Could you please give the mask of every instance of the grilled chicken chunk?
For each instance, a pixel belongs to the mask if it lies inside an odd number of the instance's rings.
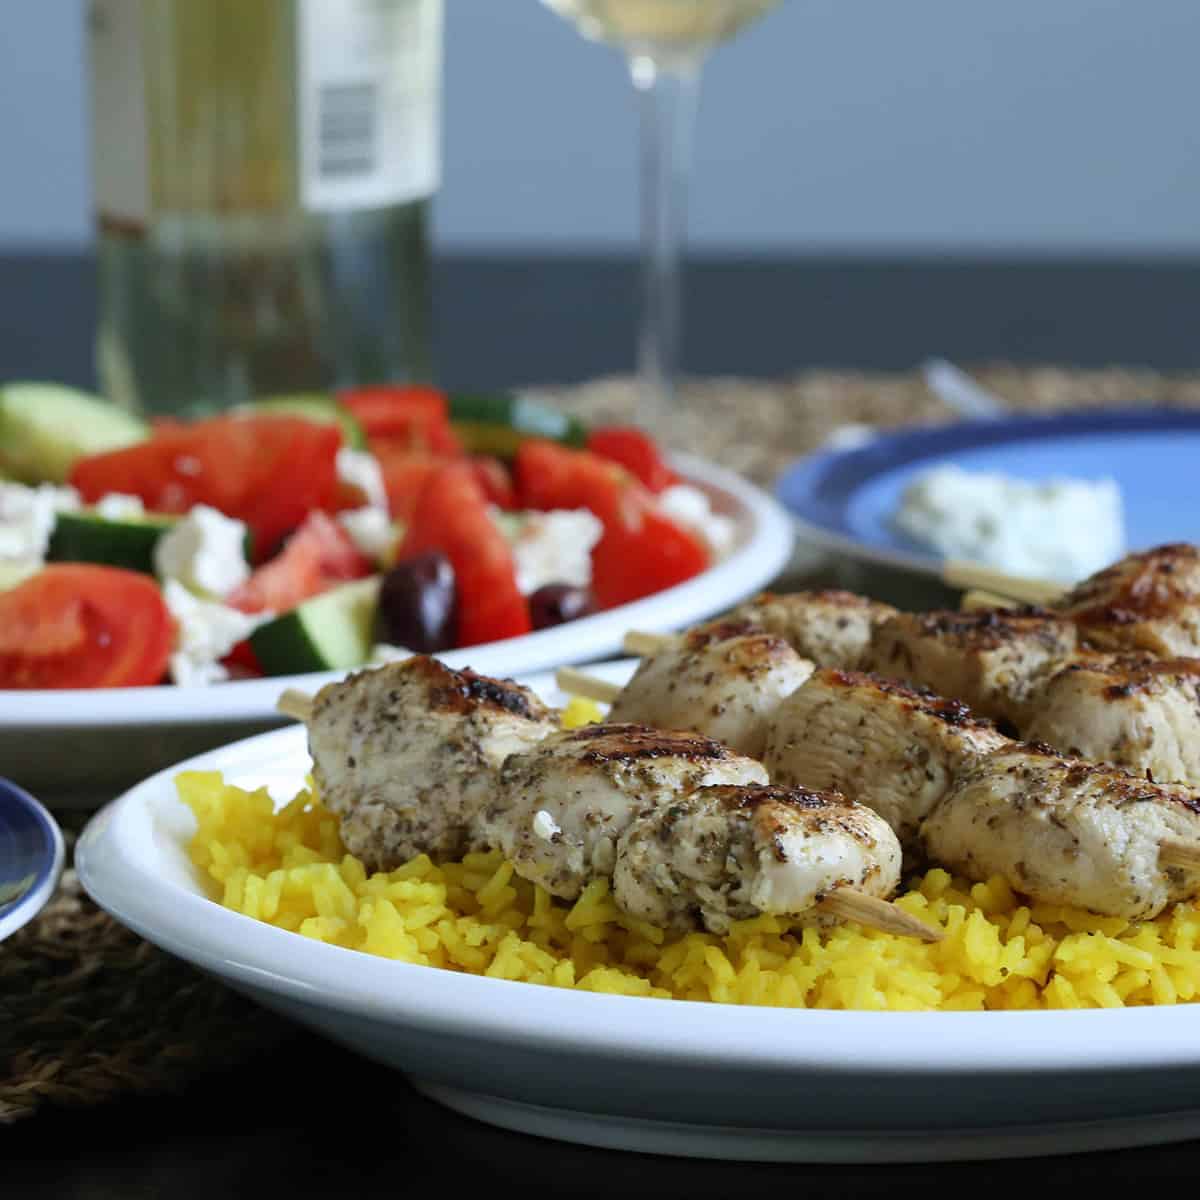
[[[534,745],[558,727],[556,716],[529,690],[510,681],[454,670],[427,656],[413,656],[323,687],[315,696],[307,731],[314,775],[325,805],[339,815],[341,835],[347,849],[373,870],[391,870],[423,852],[436,861],[452,860],[486,845],[476,829],[478,811],[494,787],[496,769],[511,754]]]
[[[1081,636],[1098,647],[1113,650],[1146,651],[1158,657],[1200,656],[1200,547],[1188,544],[1169,544],[1141,553],[1130,555],[1083,581],[1064,596],[1054,608],[1077,622]]]
[[[766,741],[768,723],[781,700],[812,675],[813,663],[801,658],[785,640],[744,623],[718,622],[695,628],[677,640],[665,641],[661,650],[643,658],[637,670],[613,703],[608,719],[613,722],[634,722],[666,729],[689,729],[711,737],[750,757],[760,758]]]
[[[1077,650],[1077,632],[1071,620],[1035,609],[958,612],[901,613],[880,624],[865,655],[865,669],[961,700],[980,715],[1022,728],[1029,715],[1029,699],[1041,677],[1072,659]]]
[[[769,786],[710,786],[640,812],[618,839],[613,886],[614,900],[626,913],[679,934],[698,927],[723,935],[733,922],[765,913],[805,920],[828,920],[813,909],[830,892],[843,887],[882,898],[891,895],[900,880],[901,852],[894,833],[880,816],[838,794]]]
[[[591,879],[613,875],[617,840],[637,813],[709,785],[767,783],[767,775],[760,763],[737,754],[713,739],[689,733],[660,731],[636,724],[603,724],[555,733],[504,763],[491,799],[482,813],[482,828],[490,843],[500,848],[519,874],[565,900],[574,900]]]
[[[838,791],[878,812],[894,830],[907,853],[919,852],[918,830],[921,821],[949,790],[955,777],[968,762],[1009,743],[990,722],[975,719],[961,701],[944,699],[874,675],[825,669],[819,671],[779,706],[763,759],[774,784]]]
[[[1035,694],[1035,716],[1022,731],[1027,740],[1048,744],[1061,752],[1087,759],[1110,762],[1158,781],[1176,781],[1200,787],[1200,658],[1154,659],[1142,654],[1086,657],[1068,665],[1046,681]]]
[[[826,590],[785,594],[763,593],[741,605],[729,614],[729,620],[749,622],[788,641],[799,655],[820,666],[855,669],[859,667],[874,628],[898,611],[892,607],[846,591]]]
[[[1157,785],[1112,767],[1060,755],[1046,746],[1014,743],[965,767],[951,792],[923,823],[923,836],[929,855],[937,862],[978,882],[998,873],[1017,891],[1038,901],[1086,908],[1098,913],[1136,920],[1153,918],[1170,903],[1200,894],[1200,871],[1161,864],[1159,844],[1164,838],[1200,847],[1200,793],[1179,786]]]

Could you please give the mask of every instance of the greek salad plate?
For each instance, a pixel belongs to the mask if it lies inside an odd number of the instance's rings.
[[[1195,541],[1199,535],[1192,489],[1192,475],[1200,450],[1200,412],[1141,407],[1115,410],[1085,410],[1042,416],[1015,415],[879,433],[850,448],[825,450],[796,462],[779,477],[775,493],[796,519],[801,539],[862,561],[937,576],[944,562],[937,551],[902,532],[896,521],[908,485],[931,469],[951,465],[968,472],[995,473],[1020,482],[1065,479],[1115,482],[1123,510],[1124,545],[1109,556],[1175,541]]]
[[[313,690],[344,674],[340,671],[227,682],[204,687],[157,686],[108,689],[0,691],[0,764],[15,781],[39,794],[52,807],[95,806],[160,768],[196,753],[282,724],[274,706],[284,688]],[[628,630],[669,631],[723,611],[769,583],[787,564],[795,537],[788,515],[772,497],[732,472],[697,458],[677,455],[671,463],[686,481],[706,493],[713,511],[732,520],[735,532],[730,552],[698,576],[640,600],[527,635],[441,654],[450,666],[472,668],[488,675],[509,676],[612,656]]]
[[[25,791],[4,778],[0,780],[0,942],[33,919],[49,900],[58,882],[64,864],[64,841],[56,822],[43,806]]]
[[[1200,1028],[1193,1005],[1116,1010],[997,1012],[843,1012],[726,1005],[581,992],[406,964],[319,942],[243,917],[210,900],[185,851],[195,820],[177,796],[173,780],[177,769],[217,770],[239,787],[266,786],[280,803],[300,789],[309,766],[304,729],[297,726],[240,741],[154,775],[94,816],[76,848],[76,865],[83,885],[95,901],[135,932],[263,1004],[356,1052],[404,1072],[427,1095],[477,1119],[524,1132],[603,1147],[709,1158],[817,1162],[893,1162],[1029,1156],[1177,1141],[1200,1136]],[[549,676],[524,679],[551,702],[561,701]],[[594,670],[615,683],[629,676],[629,663],[610,663]]]

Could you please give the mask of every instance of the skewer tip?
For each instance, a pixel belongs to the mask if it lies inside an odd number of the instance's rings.
[[[625,652],[638,657],[645,657],[658,653],[668,645],[674,639],[669,635],[661,635],[635,630],[631,630],[624,636],[622,644]]]
[[[596,677],[573,668],[560,668],[555,675],[556,684],[561,691],[569,694],[604,703],[612,703],[620,693],[622,689],[620,685]]]
[[[846,888],[840,888],[826,895],[818,907],[831,915],[888,933],[917,938],[926,943],[941,942],[945,936],[944,931],[928,924],[891,902]]]
[[[277,711],[303,723],[307,723],[311,719],[313,703],[312,697],[299,689],[289,688],[283,691],[278,698],[276,704]]]

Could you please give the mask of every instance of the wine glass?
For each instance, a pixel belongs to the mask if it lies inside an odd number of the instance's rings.
[[[543,0],[553,10],[573,22],[585,37],[615,45],[627,54],[632,82],[641,102],[641,314],[638,345],[638,420],[646,427],[663,432],[670,421],[677,379],[681,321],[679,258],[685,219],[691,138],[701,69],[709,50],[776,5],[780,0]]]

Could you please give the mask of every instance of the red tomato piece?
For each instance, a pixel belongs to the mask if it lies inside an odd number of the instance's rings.
[[[262,667],[248,640],[243,640],[235,645],[228,655],[222,661],[223,665],[229,670],[231,679],[239,679],[260,678],[265,676],[265,672]]]
[[[341,392],[337,401],[350,411],[362,426],[372,450],[376,452],[378,443],[387,443],[393,450],[454,455],[462,454],[461,443],[450,425],[447,396],[438,389],[424,385],[382,385]]]
[[[370,575],[373,565],[358,549],[343,527],[322,511],[312,511],[274,558],[254,571],[248,580],[226,598],[226,603],[245,612],[286,611],[337,584]]]
[[[256,561],[266,560],[287,533],[299,526],[311,509],[331,507],[337,492],[336,458],[342,435],[336,426],[283,415],[225,416],[154,433],[149,440],[131,447],[87,457],[76,462],[68,479],[89,503],[112,491],[138,495],[152,512],[180,513],[201,502],[246,523],[253,533]]]
[[[414,452],[388,446],[377,448],[375,452],[381,468],[390,514],[395,519],[410,524],[423,488],[433,472],[450,460],[423,452]]]
[[[512,478],[506,466],[500,459],[493,456],[477,455],[469,459],[470,465],[488,500],[492,504],[508,512],[516,508],[516,496]]]
[[[655,494],[678,482],[679,477],[666,463],[655,440],[643,430],[633,427],[611,426],[593,429],[587,436],[587,449],[593,453],[621,464]]]
[[[459,646],[469,646],[527,634],[532,628],[528,603],[517,587],[515,567],[510,547],[488,511],[488,499],[469,463],[450,462],[435,469],[422,490],[398,557],[402,560],[430,550],[440,550],[448,558],[454,570],[457,585]]]
[[[64,563],[47,566],[18,586],[0,595],[0,688],[85,688],[154,685],[163,679],[174,636],[174,624],[156,583],[145,574],[102,565]]]
[[[587,507],[604,525],[604,534],[592,552],[593,577],[592,590],[600,607],[609,608],[658,592],[695,576],[710,564],[707,549],[699,539],[660,510],[652,494],[622,466],[587,451],[575,451],[552,442],[533,440],[521,444],[514,465],[519,504],[536,509]]]

